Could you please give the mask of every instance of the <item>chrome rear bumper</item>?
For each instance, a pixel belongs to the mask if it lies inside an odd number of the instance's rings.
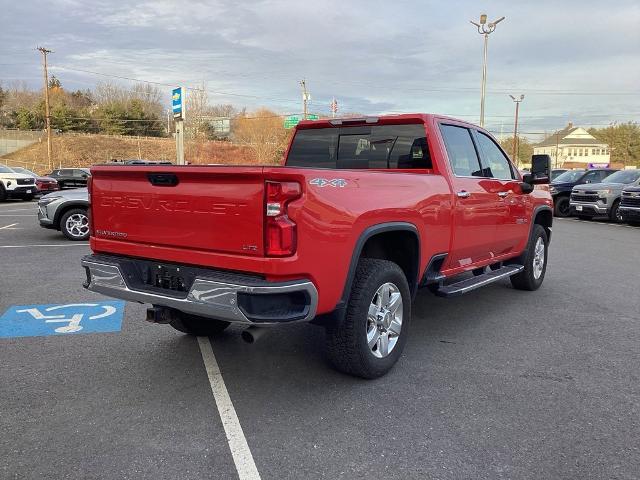
[[[82,258],[82,266],[86,269],[87,279],[84,285],[88,290],[124,300],[168,307],[188,313],[220,320],[244,324],[258,324],[262,325],[309,321],[313,319],[316,313],[318,298],[317,290],[310,280],[301,280],[277,283],[263,280],[247,282],[230,282],[228,276],[224,279],[216,279],[214,270],[210,275],[196,277],[188,291],[183,293],[171,291],[162,292],[160,288],[134,288],[126,281],[122,262],[116,257],[101,255],[89,255]],[[247,308],[243,308],[243,300],[238,297],[251,298],[248,302],[252,305],[268,297],[286,298],[287,294],[306,299],[303,303],[298,302],[296,311],[277,310],[277,313],[266,315],[249,312]]]

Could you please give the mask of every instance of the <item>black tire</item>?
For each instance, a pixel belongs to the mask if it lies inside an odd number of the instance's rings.
[[[593,217],[591,216],[581,215],[576,216],[581,220],[588,221],[592,220]]]
[[[196,336],[213,336],[225,330],[230,324],[229,322],[208,318],[182,312],[175,312],[176,317],[169,324],[175,329],[184,333]]]
[[[33,193],[28,195],[26,195],[21,199],[24,201],[32,201],[34,197]]]
[[[516,263],[524,264],[524,271],[510,277],[511,282],[514,288],[521,290],[533,291],[538,289],[542,285],[545,275],[548,262],[548,238],[545,228],[538,224],[534,224],[526,249]],[[542,239],[544,250],[544,262],[542,266],[542,271],[537,279],[534,273],[535,250],[539,239]]]
[[[362,258],[358,263],[343,321],[336,325],[328,326],[326,332],[326,344],[328,357],[335,368],[342,372],[368,379],[380,377],[389,371],[400,358],[407,339],[411,317],[411,296],[407,280],[401,268],[395,263],[385,260]],[[381,358],[377,357],[369,347],[367,341],[368,310],[378,289],[386,283],[391,283],[397,287],[402,299],[402,321],[400,333],[397,337],[395,345],[387,355]]]
[[[3,186],[0,183],[0,202],[2,202],[6,200],[7,199],[7,195],[5,190]]]
[[[68,211],[64,213],[60,220],[60,229],[63,234],[70,240],[75,241],[83,241],[88,239],[90,234],[88,226],[88,215],[86,209],[79,208],[75,208]],[[79,215],[83,217],[87,223],[86,232],[84,228],[82,228],[82,232],[78,232],[78,231],[74,229],[70,229],[67,223],[69,218],[74,215]],[[81,235],[78,233],[84,233]]]
[[[619,211],[620,201],[619,199],[615,201],[614,202],[609,212],[609,220],[614,223],[620,223],[623,221],[620,213]]]
[[[571,216],[570,200],[568,196],[564,195],[557,197],[554,201],[554,214],[556,217],[565,218]]]

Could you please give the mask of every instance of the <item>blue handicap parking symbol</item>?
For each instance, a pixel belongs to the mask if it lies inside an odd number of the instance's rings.
[[[103,301],[87,303],[11,306],[0,318],[0,338],[35,336],[62,335],[85,333],[92,333],[115,332],[120,331],[124,309],[124,301]]]

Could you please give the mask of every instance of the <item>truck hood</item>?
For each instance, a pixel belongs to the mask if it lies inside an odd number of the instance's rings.
[[[617,183],[597,183],[593,184],[583,184],[573,187],[573,191],[588,191],[603,190],[608,189],[616,191],[621,191],[625,186],[625,184]]]
[[[29,179],[33,178],[32,176],[24,174],[16,173],[0,173],[0,178],[7,180],[18,179]]]
[[[562,189],[568,189],[572,188],[575,184],[572,182],[562,182],[558,183],[552,182],[549,185],[554,188],[559,190]]]

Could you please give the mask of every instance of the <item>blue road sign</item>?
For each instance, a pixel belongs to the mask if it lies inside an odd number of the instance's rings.
[[[172,90],[172,108],[174,117],[183,117],[183,90],[181,86]]]
[[[78,334],[84,333],[120,332],[125,302],[121,301],[101,301],[84,303],[11,306],[0,318],[0,338]]]

